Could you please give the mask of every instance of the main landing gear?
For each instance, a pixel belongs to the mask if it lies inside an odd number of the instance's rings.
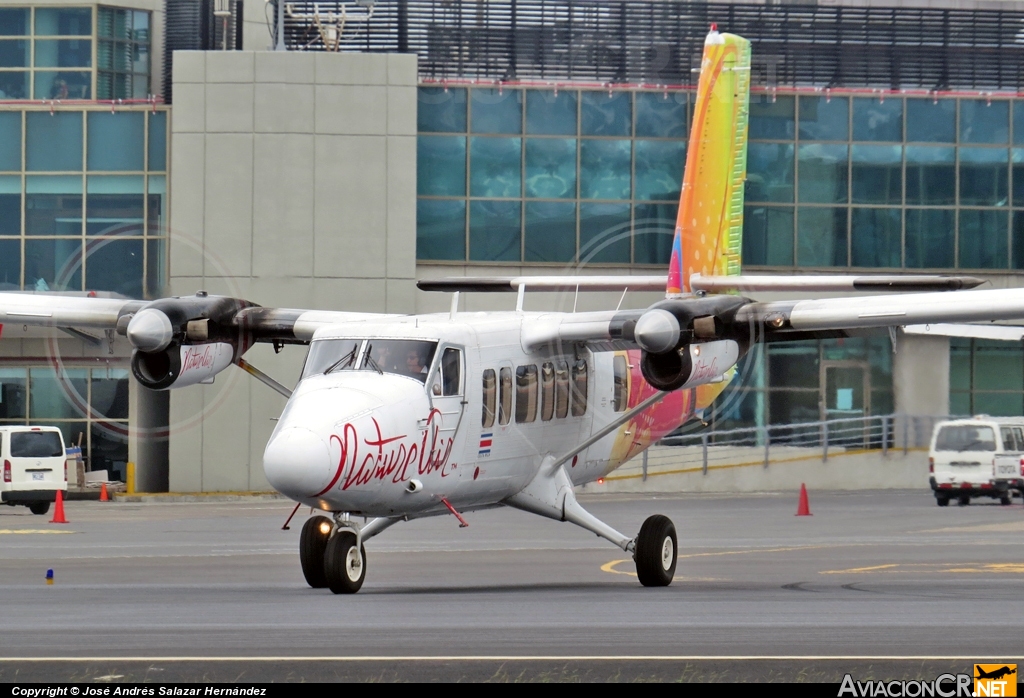
[[[361,527],[349,519],[346,513],[337,513],[333,520],[324,516],[313,516],[306,521],[300,535],[300,563],[307,584],[313,588],[328,588],[335,594],[359,592],[365,578],[366,568],[366,557],[363,542],[396,523],[399,519],[378,518]]]
[[[677,562],[677,540],[675,528],[671,520],[662,515],[653,515],[645,521],[635,541],[634,557],[639,581],[645,586],[668,586],[673,579]]]

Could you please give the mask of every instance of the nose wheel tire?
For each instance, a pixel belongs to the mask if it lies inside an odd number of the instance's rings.
[[[329,518],[322,516],[315,516],[308,519],[303,526],[300,536],[300,561],[303,574],[308,585],[313,588],[326,588],[328,584],[324,561],[325,552],[333,525]]]
[[[357,546],[357,540],[355,534],[350,531],[340,531],[328,541],[324,557],[324,570],[328,586],[334,594],[350,593],[356,593],[362,586],[365,576],[366,566],[365,549],[361,546]]]
[[[642,526],[636,540],[634,556],[639,580],[642,585],[650,587],[659,586],[667,586],[672,582],[677,562],[677,540],[675,528],[671,520],[662,515],[655,515],[648,518]]]

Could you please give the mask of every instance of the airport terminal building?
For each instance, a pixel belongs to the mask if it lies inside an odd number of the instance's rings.
[[[917,272],[969,274],[1000,288],[1024,284],[1024,9],[1010,1],[782,3],[378,0],[290,3],[283,7],[239,0],[133,0],[106,4],[0,1],[0,289],[122,294],[140,299],[208,291],[271,306],[404,313],[448,310],[450,297],[417,291],[416,279],[442,276],[663,273],[667,266],[687,145],[695,72],[709,24],[751,39],[753,54],[743,265],[756,273]],[[33,330],[8,324],[0,331],[0,423],[58,424],[69,442],[81,442],[90,466],[123,476],[126,462],[136,462],[139,490],[222,491],[267,489],[261,454],[285,399],[231,368],[210,385],[154,394],[129,377],[130,348],[122,337]],[[791,423],[864,413],[1024,415],[1024,347],[1010,342],[881,335],[853,339],[782,343],[753,350],[711,421],[715,428]],[[246,357],[283,384],[295,384],[305,350],[257,346]],[[512,309],[515,297],[492,293],[463,299],[465,310]],[[573,308],[572,296],[527,294],[526,309]],[[579,309],[615,307],[618,293],[581,296]],[[658,294],[629,294],[623,305],[646,306]]]

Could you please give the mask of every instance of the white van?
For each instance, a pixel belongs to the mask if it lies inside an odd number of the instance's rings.
[[[1024,492],[1024,468],[1021,464],[1024,456],[1024,417],[996,418],[982,415],[971,418],[946,421],[937,424],[932,435],[929,457],[930,484],[939,506],[946,506],[951,499],[956,499],[961,506],[969,504],[971,497],[997,497],[1004,506],[1010,504],[1014,491]]]
[[[45,515],[56,498],[56,491],[67,491],[66,458],[62,432],[55,427],[3,426],[0,429],[0,462],[3,468],[0,486],[0,502],[13,506],[20,505],[28,506],[33,514]]]

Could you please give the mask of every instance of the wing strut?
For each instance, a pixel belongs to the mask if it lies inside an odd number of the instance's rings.
[[[627,422],[636,415],[659,402],[670,393],[659,391],[642,402],[632,409],[622,414],[583,442],[575,447],[570,451],[561,456],[548,466],[553,469],[563,464],[576,455],[602,439],[621,425]]]
[[[242,358],[239,358],[236,363],[240,368],[285,397],[286,399],[291,397],[293,392]]]

